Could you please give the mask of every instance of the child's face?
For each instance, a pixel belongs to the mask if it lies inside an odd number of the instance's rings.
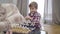
[[[31,7],[30,8],[30,12],[36,12],[38,10],[33,6]]]
[[[0,20],[5,18],[6,16],[6,11],[2,8],[0,8]]]

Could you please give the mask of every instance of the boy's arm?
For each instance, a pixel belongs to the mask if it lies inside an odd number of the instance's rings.
[[[41,18],[40,14],[36,16],[36,14],[34,18],[36,18],[32,21],[35,23],[35,27],[41,27],[40,22],[40,18]]]
[[[37,14],[37,17],[35,14],[33,22],[34,21],[36,23],[40,23],[40,18],[41,18],[40,14]]]

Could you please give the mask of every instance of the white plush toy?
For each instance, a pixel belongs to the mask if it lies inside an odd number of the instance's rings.
[[[2,4],[0,5],[1,8],[0,8],[0,31],[2,31],[8,29],[9,25],[13,24],[13,23],[20,24],[25,22],[25,18],[20,13],[17,7],[16,7],[16,5],[13,4]],[[6,27],[7,27],[7,28]],[[6,28],[6,29],[5,29]]]

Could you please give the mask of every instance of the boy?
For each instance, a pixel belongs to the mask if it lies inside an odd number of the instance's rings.
[[[29,19],[31,22],[32,23],[36,24],[34,26],[36,31],[40,30],[41,26],[40,24],[40,20],[41,16],[40,15],[37,11],[38,7],[38,4],[36,2],[32,2],[32,4],[31,2],[29,6],[30,10],[29,16],[26,16],[26,19]],[[34,34],[39,34],[36,32],[37,33],[34,32],[33,34],[36,33]]]

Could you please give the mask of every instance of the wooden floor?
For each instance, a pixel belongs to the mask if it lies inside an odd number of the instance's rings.
[[[48,33],[49,34],[60,34],[60,25],[44,25],[45,32],[46,30]]]
[[[44,26],[44,30],[47,32],[49,33],[47,34],[60,34],[60,25],[42,25]],[[1,34],[1,33],[0,32],[0,34]]]

